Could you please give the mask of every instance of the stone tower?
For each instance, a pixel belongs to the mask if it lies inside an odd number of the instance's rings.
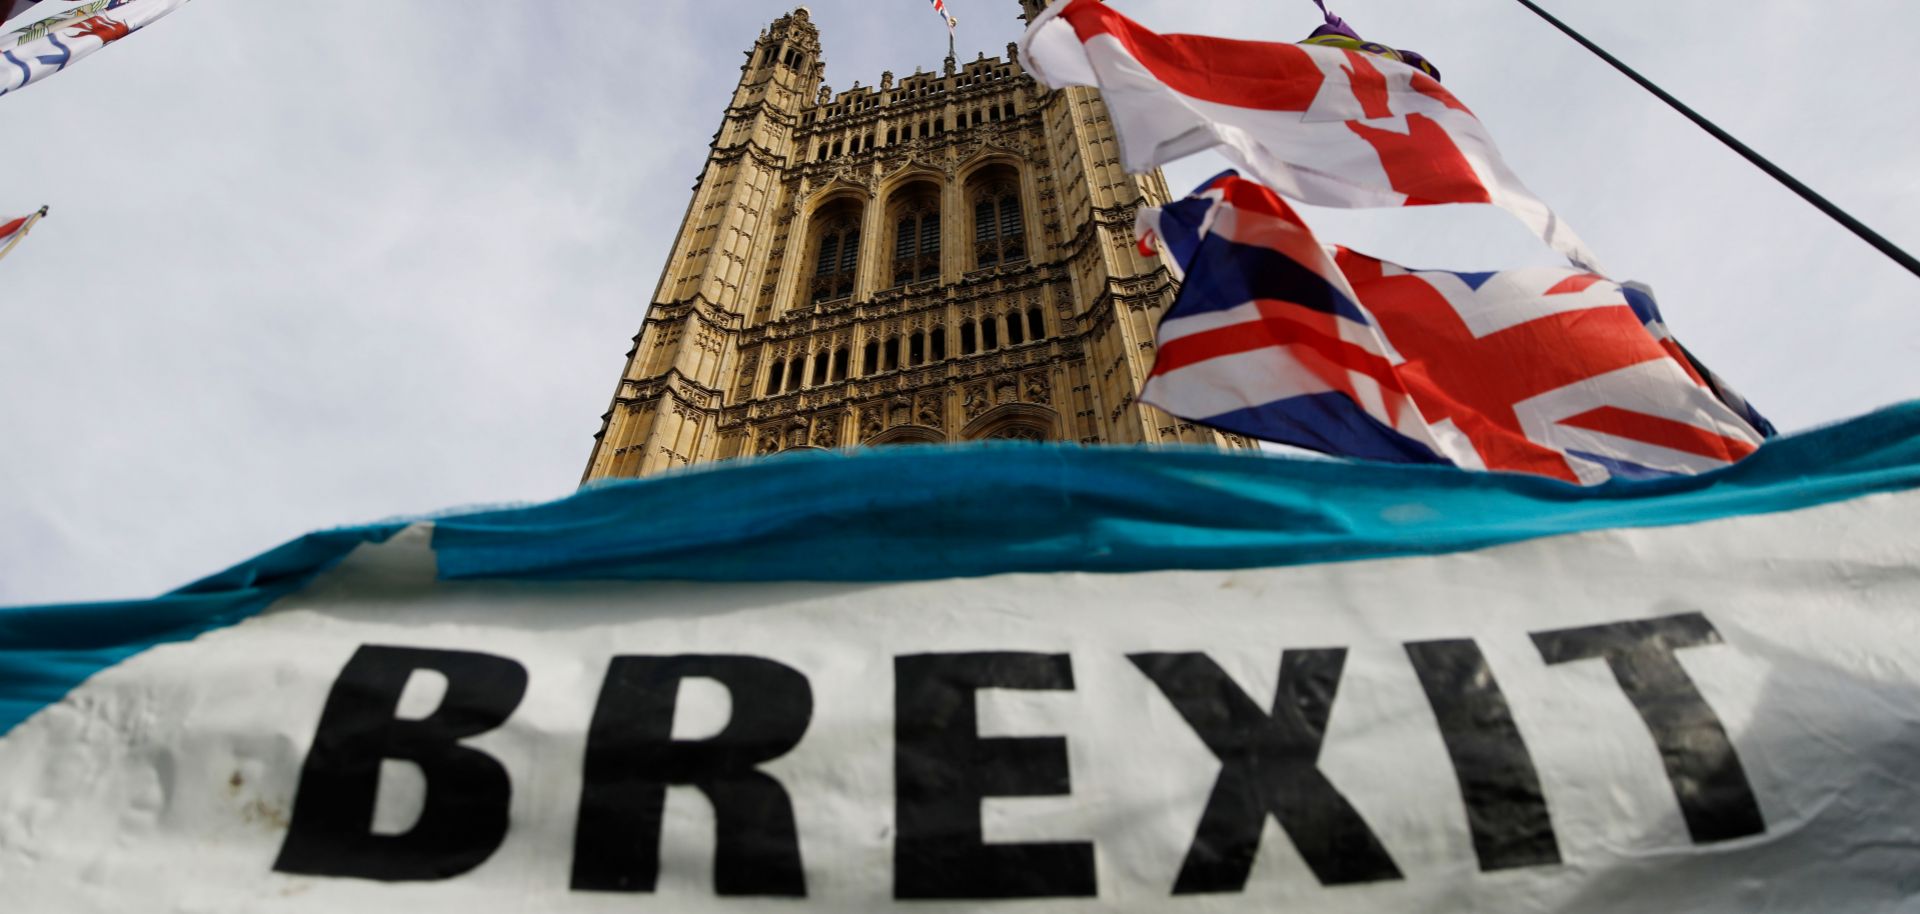
[[[1093,89],[1045,90],[1023,73],[1010,46],[1006,58],[946,59],[943,69],[835,93],[825,84],[819,32],[805,6],[774,21],[750,50],[662,278],[596,442],[584,479],[638,476],[691,464],[810,448],[1006,439],[1104,444],[1177,443],[1247,446],[1244,441],[1187,424],[1135,402],[1154,357],[1154,327],[1175,291],[1166,267],[1135,252],[1132,229],[1137,208],[1169,199],[1163,177],[1125,174],[1108,112]],[[1045,1],[1021,0],[1030,17]]]

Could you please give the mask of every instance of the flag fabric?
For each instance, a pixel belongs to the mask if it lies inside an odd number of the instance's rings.
[[[957,26],[957,21],[949,15],[945,4],[945,0],[931,0],[932,7],[942,20],[951,34]]]
[[[1477,273],[1413,270],[1345,249],[1328,252],[1284,200],[1253,182],[1228,173],[1206,184],[1191,198],[1141,215],[1141,239],[1163,242],[1185,281],[1159,329],[1159,354],[1142,399],[1173,414],[1250,436],[1345,456],[1405,462],[1448,462],[1469,468],[1531,473],[1579,483],[1706,472],[1753,454],[1772,427],[1737,396],[1724,401],[1712,376],[1670,337],[1650,296],[1588,272],[1552,267]]]
[[[1070,0],[1050,6],[1036,18],[1020,42],[1023,65],[1034,78],[1051,87],[1098,86],[1111,113],[1126,169],[1139,173],[1201,151],[1217,150],[1250,177],[1296,200],[1331,207],[1389,207],[1454,203],[1489,203],[1508,210],[1576,265],[1598,271],[1596,258],[1577,237],[1508,167],[1483,124],[1432,76],[1399,62],[1344,48],[1153,33],[1099,0]]]
[[[1440,72],[1425,56],[1415,52],[1391,47],[1363,39],[1351,25],[1327,8],[1324,0],[1314,0],[1323,13],[1325,24],[1317,28],[1302,44],[1316,44],[1332,47],[1353,49],[1399,61],[1418,69],[1437,80],[1441,78]]]
[[[49,209],[44,207],[39,211],[30,215],[17,218],[0,224],[0,259],[4,259],[26,236],[40,219],[44,218]]]
[[[518,912],[1224,914],[1289,910],[1347,914],[1818,914],[1912,910],[1919,809],[1920,650],[1920,403],[1771,443],[1725,473],[1587,490],[1443,468],[1262,458],[1211,451],[1065,445],[878,448],[753,459],[594,487],[552,504],[438,515],[314,533],[152,601],[0,608],[0,881],[8,910],[25,914],[196,912],[491,914]]]
[[[18,45],[43,38],[55,31],[83,21],[108,10],[117,3],[126,0],[92,0],[86,3],[66,9],[40,19],[32,21],[0,36],[0,51],[8,50]]]
[[[0,51],[0,97],[14,92],[64,70],[76,62],[111,44],[127,37],[186,4],[190,0],[109,0],[103,4],[90,4],[82,9],[93,9],[82,18],[70,16],[57,17],[16,36],[17,44]]]

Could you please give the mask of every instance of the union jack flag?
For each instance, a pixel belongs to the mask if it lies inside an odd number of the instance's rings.
[[[952,33],[957,25],[957,21],[948,14],[944,0],[930,0],[935,11],[946,25],[949,32]]]
[[[1230,431],[1343,456],[1531,473],[1578,483],[1705,472],[1752,454],[1773,428],[1673,340],[1649,294],[1580,270],[1548,267],[1481,273],[1412,270],[1345,249],[1328,250],[1274,192],[1230,172],[1211,181],[1188,199],[1141,215],[1141,247],[1163,244],[1185,284],[1159,329],[1159,354],[1142,399],[1166,411]]]

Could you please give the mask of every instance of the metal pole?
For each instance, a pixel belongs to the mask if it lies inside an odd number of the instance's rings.
[[[1516,0],[1526,7],[1641,86],[1741,156],[1916,276],[1920,278],[1920,261],[1710,121],[1608,52],[1543,9],[1530,0]]]

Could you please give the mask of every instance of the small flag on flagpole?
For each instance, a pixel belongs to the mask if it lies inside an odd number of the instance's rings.
[[[37,223],[47,215],[49,208],[44,205],[37,213],[0,223],[0,259],[4,259],[27,235]]]
[[[0,93],[2,97],[64,70],[77,61],[133,33],[185,5],[190,0],[99,0],[11,34],[0,40]]]
[[[931,0],[932,5],[937,14],[938,14],[946,25],[951,37],[957,26],[957,19],[949,15],[946,8],[944,0]]]

